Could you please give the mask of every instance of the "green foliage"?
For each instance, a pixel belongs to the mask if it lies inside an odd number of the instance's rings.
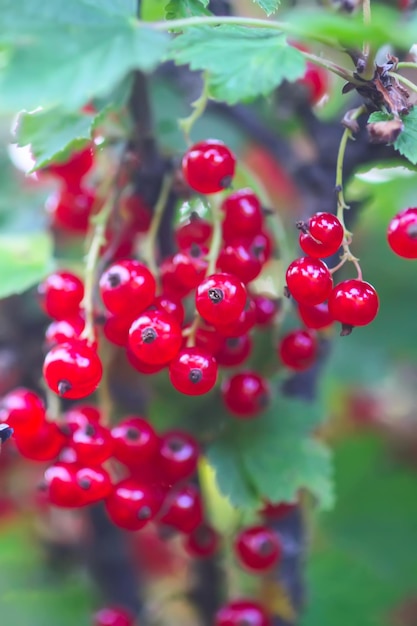
[[[268,410],[259,418],[247,421],[228,418],[220,435],[208,448],[207,456],[216,473],[216,479],[221,492],[228,497],[233,505],[242,508],[252,508],[262,497],[274,501],[291,501],[296,495],[299,489],[306,488],[318,498],[323,507],[331,506],[333,497],[332,489],[330,456],[328,451],[322,444],[311,437],[311,433],[322,417],[322,408],[318,405],[310,405],[278,395],[274,400]]]
[[[13,294],[20,293],[42,280],[51,269],[52,247],[52,237],[45,232],[35,232],[26,234],[0,234],[0,299]]]
[[[264,29],[250,29],[242,27],[223,25],[214,29],[209,27],[194,27],[189,29],[173,41],[169,55],[179,64],[189,64],[192,70],[207,70],[210,94],[215,98],[231,104],[268,94],[285,80],[293,81],[303,76],[305,65],[302,53],[287,44],[285,38],[282,34]]]
[[[210,0],[170,0],[165,9],[166,13],[166,19],[176,19],[197,16],[206,16],[212,14],[207,9]]]
[[[260,8],[264,10],[267,15],[269,16],[276,12],[277,11],[280,4],[280,0],[253,0]]]
[[[417,107],[413,107],[407,115],[402,116],[403,129],[394,143],[394,146],[398,152],[408,159],[412,164],[417,165]],[[392,120],[394,116],[381,112],[373,112],[369,118],[368,123]]]
[[[336,623],[340,626],[349,626],[353,623],[363,626],[376,626],[385,622],[388,612],[394,609],[394,605],[414,589],[417,572],[415,556],[417,541],[415,530],[417,522],[417,483],[414,474],[390,459],[387,449],[378,438],[361,436],[339,443],[334,450],[335,475],[338,492],[337,506],[331,512],[321,514],[318,521],[319,532],[316,543],[308,564],[309,603],[301,626],[312,626]]]
[[[54,0],[48,0],[39,5],[29,0],[23,0],[17,4],[12,0],[0,0],[0,45],[2,49],[2,62],[0,68],[0,89],[2,93],[0,112],[15,112],[21,109],[31,110],[37,107],[61,107],[71,111],[79,108],[94,96],[105,96],[134,68],[150,72],[161,60],[166,50],[169,39],[167,35],[141,25],[133,20],[126,8],[130,5],[120,0],[113,9],[110,0],[104,3],[81,0],[70,0],[65,3],[65,10]],[[120,14],[117,10],[124,9]]]

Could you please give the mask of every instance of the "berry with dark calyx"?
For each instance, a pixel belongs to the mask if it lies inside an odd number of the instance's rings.
[[[46,314],[55,319],[60,320],[65,320],[69,318],[78,316],[80,307],[84,294],[84,286],[81,280],[73,273],[65,271],[58,271],[51,274],[43,281],[38,286],[39,301],[42,308]]]
[[[236,160],[234,155],[230,150],[223,142],[215,140],[206,140],[198,143],[189,148],[185,154],[182,161],[182,169],[185,180],[191,188],[199,193],[206,194],[216,193],[229,187],[234,176]]]
[[[185,312],[184,307],[180,299],[165,294],[161,294],[153,300],[152,308],[165,312],[174,318],[180,325],[184,322]]]
[[[224,325],[236,321],[245,308],[247,297],[247,293],[245,288],[241,281],[234,276],[226,273],[217,273],[207,277],[201,282],[197,288],[195,298],[196,308],[200,315],[210,324],[216,325],[220,323]]]
[[[394,216],[391,220],[388,227],[387,236],[388,243],[393,252],[402,258],[413,259],[417,259],[417,208],[407,208]]]
[[[184,249],[188,248],[193,244],[203,245],[207,244],[211,237],[213,229],[212,224],[198,215],[198,213],[191,213],[189,220],[185,223],[180,225],[175,231],[174,234],[177,245],[179,249]]]
[[[212,556],[217,551],[219,544],[219,534],[211,527],[206,524],[202,524],[185,537],[184,547],[190,556],[196,558],[204,558]]]
[[[44,481],[47,492],[49,502],[55,506],[66,508],[78,508],[96,503],[104,499],[110,495],[112,488],[110,476],[103,468],[83,466],[74,463],[66,463],[60,462],[52,466],[45,471]]]
[[[129,348],[138,359],[143,362],[152,365],[161,365],[168,364],[178,353],[181,347],[182,341],[182,332],[180,326],[173,316],[158,310],[149,310],[144,312],[133,322],[129,332],[129,340],[128,344]]]
[[[223,202],[221,207],[224,212],[225,216],[223,223],[223,236],[225,241],[229,241],[238,237],[252,237],[262,230],[264,217],[260,200],[252,190],[245,188],[234,192],[227,197]]]
[[[63,414],[64,425],[68,427],[71,433],[73,433],[80,428],[84,428],[89,424],[98,424],[101,418],[101,414],[98,408],[92,405],[87,405],[83,404],[81,405],[73,406]]]
[[[126,347],[128,343],[130,328],[137,315],[130,312],[122,315],[114,315],[110,314],[107,316],[103,326],[103,333],[107,340],[115,345]]]
[[[156,284],[154,276],[144,264],[132,259],[120,261],[111,265],[103,274],[100,279],[100,291],[103,302],[108,311],[116,315],[135,314],[139,314],[152,304],[155,297],[156,288]]]
[[[159,450],[159,456],[158,463],[163,473],[171,484],[173,484],[190,477],[195,473],[200,453],[200,449],[196,440],[190,434],[178,430],[165,432],[161,438]]]
[[[247,333],[254,327],[256,320],[256,309],[253,300],[249,297],[246,302],[244,311],[240,315],[238,319],[234,322],[226,325],[220,324],[216,325],[216,330],[224,337],[238,337]]]
[[[181,250],[163,261],[160,268],[161,276],[164,284],[167,280],[171,280],[177,285],[183,293],[187,293],[196,287],[201,281],[206,274],[208,263],[207,259],[208,249],[200,246],[196,244],[192,244],[190,248]]]
[[[263,256],[259,257],[256,250],[252,244],[252,240],[235,240],[232,242],[224,245],[218,257],[216,268],[223,272],[229,273],[235,276],[245,284],[254,280],[261,273],[263,262]]]
[[[48,352],[45,358],[43,368],[43,374],[46,382],[50,389],[63,398],[74,399],[84,398],[94,392],[98,386],[102,377],[103,368],[100,360],[95,350],[85,343],[80,341],[75,341],[57,345]]]
[[[153,485],[141,484],[132,479],[125,479],[115,485],[113,491],[106,500],[105,504],[108,515],[114,524],[124,529],[134,531],[139,530],[155,518],[161,508],[163,499],[163,494],[157,490]]]
[[[100,465],[110,458],[113,453],[113,442],[110,431],[105,427],[97,423],[94,424],[90,422],[76,430],[72,435],[70,444],[76,453],[78,462],[82,464],[87,464],[93,466]]]
[[[372,322],[375,318],[378,312],[379,306],[379,301],[377,293],[372,285],[362,280],[356,279],[350,279],[342,282],[335,286],[329,297],[329,311],[334,320],[342,323],[342,335],[350,334],[353,327],[366,325]]]
[[[256,572],[263,572],[277,564],[282,552],[281,544],[276,534],[269,528],[265,526],[253,526],[244,529],[237,535],[234,546],[236,555],[240,562],[247,568]]]
[[[342,243],[344,235],[344,230],[342,225],[338,218],[334,215],[329,213],[316,213],[309,219],[308,223],[299,225],[300,231],[299,243],[302,250],[309,256],[317,258],[322,258],[335,254],[340,247]]]
[[[219,350],[215,353],[215,357],[218,364],[223,367],[234,367],[243,363],[244,363],[251,353],[252,347],[252,343],[250,335],[246,334],[238,337],[229,337],[224,339],[222,345]]]
[[[215,617],[214,626],[271,626],[272,623],[265,609],[258,603],[254,601],[246,599],[238,599],[229,602],[221,607],[217,612]]]
[[[107,607],[102,608],[96,612],[93,616],[92,626],[133,626],[134,620],[132,616],[128,611],[123,608],[115,606]]]
[[[203,523],[203,511],[201,497],[200,493],[197,487],[191,484],[180,487],[168,495],[164,507],[165,512],[161,517],[160,522],[172,527],[181,532],[187,534],[193,531]]]
[[[111,433],[113,441],[113,456],[119,461],[129,467],[140,466],[150,461],[157,453],[159,449],[159,439],[157,435],[149,422],[143,418],[134,416],[129,416],[112,428]]]
[[[45,332],[45,347],[49,349],[58,344],[62,343],[71,342],[79,339],[82,332],[85,326],[85,321],[79,314],[78,316],[68,319],[55,320],[50,323]]]
[[[328,303],[321,303],[313,306],[299,304],[298,311],[300,318],[307,328],[319,330],[326,328],[332,325],[334,321],[329,311]]]
[[[137,358],[133,352],[128,348],[126,350],[126,356],[129,363],[137,372],[143,375],[152,375],[157,373],[166,368],[166,364],[152,364],[146,363]]]
[[[309,368],[316,361],[318,350],[318,343],[314,332],[301,329],[297,329],[287,334],[282,338],[278,348],[278,353],[282,363],[291,369],[298,371],[302,371]]]
[[[236,374],[224,380],[221,389],[223,401],[227,409],[236,416],[243,419],[255,417],[265,410],[269,402],[270,396],[270,391],[266,380],[254,371],[247,371]]]
[[[24,457],[31,460],[42,462],[54,460],[58,455],[66,444],[67,440],[65,436],[55,422],[51,422],[44,420],[39,429],[35,433],[20,434],[15,437],[16,447],[20,454]]]
[[[16,437],[23,436],[29,437],[39,431],[45,420],[46,409],[40,397],[35,393],[25,388],[16,388],[3,397],[0,403],[0,424],[6,423],[14,429]]]
[[[279,301],[267,296],[260,294],[258,294],[251,297],[255,305],[255,313],[256,325],[262,327],[269,326],[272,322],[279,309]]]
[[[288,268],[286,274],[286,281],[288,289],[290,293],[298,303],[302,304],[313,305],[319,304],[327,300],[333,286],[333,282],[332,277],[326,264],[322,260],[309,257],[301,257],[292,262]]]
[[[181,350],[175,358],[171,362],[169,368],[169,374],[171,382],[175,389],[184,394],[193,396],[206,394],[213,388],[216,382],[218,369],[215,358],[209,353],[198,347],[192,347]]]
[[[51,195],[47,200],[45,207],[46,211],[51,217],[51,224],[53,228],[60,229],[69,234],[78,235],[86,234],[88,230],[90,217],[93,209],[97,204],[95,192],[87,188],[81,188],[76,190],[63,189]]]

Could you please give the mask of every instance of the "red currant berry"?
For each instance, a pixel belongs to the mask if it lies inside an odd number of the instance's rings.
[[[143,264],[135,260],[130,259],[114,263],[105,271],[100,280],[100,290],[102,299],[104,304],[109,311],[115,315],[138,314],[151,305],[155,297],[156,285],[155,279],[149,269]]]
[[[191,557],[198,558],[203,558],[212,556],[217,551],[219,544],[219,535],[212,527],[205,524],[203,524],[186,536],[184,546],[187,552]]]
[[[215,328],[207,325],[203,323],[198,328],[196,332],[195,339],[196,346],[214,355],[220,348],[223,342],[223,338]]]
[[[71,317],[76,317],[79,313],[80,305],[84,295],[84,287],[82,282],[77,276],[72,273],[64,271],[60,271],[49,275],[38,287],[39,301],[42,308],[46,314],[55,319],[62,320]]]
[[[15,436],[19,438],[21,436],[30,437],[38,432],[45,420],[45,407],[41,399],[36,393],[24,388],[16,388],[8,393],[2,400],[0,404],[0,424],[7,424],[14,429]]]
[[[305,86],[308,91],[310,104],[314,105],[318,103],[328,91],[329,87],[329,82],[327,72],[322,68],[320,68],[309,62],[306,63],[306,71],[303,77],[297,81]]]
[[[166,364],[152,364],[146,363],[138,359],[132,351],[127,347],[126,353],[127,359],[129,363],[135,370],[141,374],[146,375],[152,375],[157,373],[161,371],[165,368]]]
[[[156,516],[160,509],[162,504],[162,494],[152,486],[146,485],[142,485],[131,479],[126,479],[114,486],[114,490],[107,499],[105,504],[108,515],[115,525],[128,530],[134,531],[142,528]]]
[[[63,189],[51,195],[48,199],[45,206],[47,213],[50,215],[53,228],[61,229],[70,234],[79,235],[85,234],[88,229],[90,217],[94,206],[98,204],[94,191],[86,188],[81,188],[78,190],[73,190]]]
[[[317,213],[312,216],[307,224],[303,223],[299,224],[300,232],[299,244],[305,254],[312,257],[321,258],[335,254],[342,244],[344,233],[343,227],[339,220],[335,215],[328,213]]]
[[[235,415],[241,418],[251,418],[256,416],[267,407],[270,397],[270,392],[266,380],[256,373],[251,371],[246,371],[235,375],[227,379],[223,382],[221,390],[223,400],[228,410]]]
[[[202,524],[203,518],[203,512],[201,498],[199,491],[194,485],[190,484],[181,487],[168,495],[166,502],[167,509],[160,521],[165,524],[174,528],[183,533],[190,533]]]
[[[328,304],[326,303],[320,303],[320,304],[311,306],[299,304],[298,309],[300,318],[307,328],[319,330],[329,327],[334,321],[329,311]]]
[[[232,152],[223,142],[215,140],[208,140],[197,143],[187,150],[183,158],[182,165],[182,169],[185,180],[191,188],[199,193],[206,194],[215,193],[229,187],[234,176],[236,159]]]
[[[329,311],[334,320],[340,322],[344,328],[342,330],[342,334],[349,334],[353,326],[363,326],[372,322],[377,314],[379,306],[379,301],[377,293],[373,286],[364,281],[356,279],[350,279],[342,282],[335,286],[329,297]]]
[[[108,473],[101,468],[85,467],[72,463],[69,464],[60,462],[47,469],[45,473],[45,485],[47,490],[49,502],[55,506],[67,508],[77,508],[90,505],[98,502],[106,498],[111,494],[112,488],[110,477]]]
[[[389,223],[387,235],[388,243],[394,253],[403,258],[412,259],[417,259],[417,208],[409,208],[396,214]]]
[[[28,459],[41,462],[50,461],[54,460],[62,450],[66,443],[66,438],[55,422],[51,422],[44,420],[39,429],[35,432],[30,434],[26,433],[20,435],[15,439],[16,443],[16,447],[21,455]]]
[[[283,337],[279,345],[278,352],[282,363],[291,369],[299,371],[307,369],[313,364],[317,357],[318,347],[317,339],[313,333],[307,330],[298,329],[291,332]]]
[[[175,389],[184,394],[193,396],[205,394],[213,388],[216,382],[218,369],[215,358],[209,353],[197,347],[191,347],[182,349],[179,353],[170,363],[169,372],[171,382]]]
[[[63,180],[67,187],[73,189],[77,189],[80,185],[82,178],[92,169],[94,162],[94,156],[92,146],[89,146],[84,149],[73,153],[66,161],[59,163],[54,163],[46,168],[47,172],[52,175]]]
[[[232,243],[225,244],[218,257],[217,264],[217,268],[221,271],[234,275],[245,284],[254,280],[261,273],[263,262],[263,257],[258,255],[252,244],[252,240],[246,240],[236,241]]]
[[[106,607],[101,609],[94,614],[93,619],[92,626],[133,626],[133,618],[130,613],[123,609],[118,607]]]
[[[129,226],[135,233],[145,233],[148,231],[152,218],[152,213],[150,208],[141,196],[136,194],[125,197],[122,201],[121,213],[126,215]]]
[[[244,529],[238,534],[234,545],[236,554],[239,560],[244,566],[253,571],[262,572],[272,567],[277,564],[282,552],[281,544],[276,534],[270,529],[264,526],[253,526]]]
[[[275,300],[270,297],[259,294],[260,295],[254,295],[252,299],[255,305],[255,310],[256,324],[262,327],[270,325],[272,322],[279,309],[279,302]]]
[[[256,322],[256,308],[252,298],[248,298],[246,302],[244,311],[240,315],[238,319],[234,322],[226,325],[220,324],[216,325],[216,330],[224,337],[238,337],[247,333],[253,328]]]
[[[80,464],[87,464],[93,466],[101,465],[113,455],[113,441],[109,430],[105,427],[97,423],[90,422],[79,428],[73,433],[70,445],[76,453],[77,459]]]
[[[266,502],[264,506],[260,511],[260,514],[264,517],[270,520],[279,520],[285,517],[297,507],[297,502],[282,502],[276,503]]]
[[[45,332],[45,347],[49,349],[58,344],[62,343],[71,342],[79,339],[85,325],[85,321],[80,315],[71,319],[54,320],[50,323]]]
[[[233,367],[242,364],[248,357],[252,349],[252,342],[249,336],[246,334],[239,337],[231,337],[225,338],[221,347],[215,354],[215,357],[218,365],[225,367]]]
[[[263,222],[263,213],[260,201],[254,192],[250,189],[240,189],[227,197],[222,204],[222,208],[225,214],[225,218],[223,222],[223,234],[225,241],[229,241],[239,237],[252,237],[262,230]]]
[[[52,391],[64,398],[75,399],[86,397],[95,391],[100,382],[102,375],[102,365],[96,351],[83,342],[73,342],[69,343],[60,344],[51,349],[46,356],[43,367],[43,374],[46,382]]]
[[[164,475],[171,484],[173,484],[190,477],[195,473],[200,453],[200,449],[196,440],[190,434],[180,431],[169,431],[164,434],[161,439],[159,453],[159,465]]]
[[[203,245],[207,244],[211,237],[213,228],[210,222],[202,218],[194,211],[190,216],[189,221],[179,226],[175,232],[175,237],[177,245],[179,249],[188,249],[192,244]]]
[[[232,601],[220,608],[216,615],[215,619],[214,626],[271,626],[271,621],[262,606],[256,602],[250,600],[243,599]]]
[[[184,321],[185,313],[184,307],[180,299],[163,294],[155,298],[152,306],[157,310],[163,311],[171,316],[181,325]]]
[[[332,277],[327,266],[323,261],[309,257],[302,257],[292,262],[288,268],[286,274],[286,280],[289,292],[299,304],[315,305],[319,304],[327,299],[332,289],[333,284]]]
[[[181,347],[182,341],[182,334],[180,326],[173,317],[164,312],[156,310],[157,311],[146,311],[139,316],[133,323],[129,332],[129,348],[140,361],[154,365],[161,365],[168,364],[178,353]]]
[[[247,293],[243,284],[235,277],[226,273],[218,273],[210,276],[204,279],[197,288],[195,301],[197,310],[204,320],[214,325],[221,324],[225,325],[233,322],[237,320],[245,307],[247,297]]]
[[[73,433],[80,428],[85,428],[89,424],[99,424],[101,417],[101,413],[95,406],[89,405],[79,405],[73,407],[66,412],[64,414],[65,425],[70,429],[71,433]]]
[[[109,314],[106,318],[103,327],[103,333],[107,340],[117,346],[126,347],[128,343],[130,328],[137,315],[129,313],[122,315],[113,315]]]
[[[151,460],[157,453],[159,449],[159,440],[157,435],[149,422],[140,417],[131,416],[127,418],[112,428],[111,433],[113,441],[113,456],[122,463],[130,467],[141,466]]]
[[[187,293],[193,289],[199,284],[206,274],[208,263],[207,259],[208,249],[195,244],[188,249],[182,250],[164,260],[161,265],[160,270],[162,279],[164,284],[169,280],[178,285],[181,291]]]

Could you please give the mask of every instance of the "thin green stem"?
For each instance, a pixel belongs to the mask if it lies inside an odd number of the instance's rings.
[[[363,20],[365,25],[370,25],[371,23],[371,0],[362,0],[363,14]],[[369,42],[365,42],[363,46],[363,53],[366,59],[369,56],[370,52],[370,46]]]
[[[402,83],[412,91],[416,92],[417,94],[417,85],[416,85],[411,81],[400,74],[398,74],[394,72],[388,72],[388,75],[396,79],[400,82]]]
[[[324,68],[345,80],[354,83],[358,82],[354,78],[352,72],[326,59],[324,59],[313,54],[298,50],[305,58],[311,62],[316,65]]]
[[[412,69],[417,70],[417,62],[398,62],[396,68],[397,69]]]
[[[190,144],[190,134],[193,127],[196,121],[203,115],[207,105],[209,98],[208,78],[206,72],[203,75],[203,89],[200,97],[191,104],[193,111],[188,117],[178,120],[178,123],[181,129],[184,133],[187,144]]]

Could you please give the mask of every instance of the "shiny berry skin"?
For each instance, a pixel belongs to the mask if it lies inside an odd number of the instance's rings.
[[[185,310],[181,300],[170,295],[162,294],[154,299],[153,303],[151,308],[154,308],[158,310],[163,311],[173,317],[178,323],[178,324],[182,325],[185,315]]]
[[[239,318],[232,323],[226,325],[220,324],[216,325],[216,330],[224,337],[238,337],[247,333],[255,326],[256,320],[256,308],[252,298],[248,298],[246,302],[244,311],[240,314]]]
[[[208,263],[207,259],[208,249],[200,246],[196,244],[192,244],[190,248],[182,250],[164,260],[161,264],[160,270],[163,284],[169,281],[173,281],[179,288],[180,292],[187,293],[193,289],[199,284],[206,274]]]
[[[112,488],[110,477],[108,473],[101,468],[96,468],[79,465],[75,463],[66,463],[60,462],[52,466],[45,471],[44,480],[49,502],[54,506],[66,508],[78,508],[96,503],[104,499],[110,495]]]
[[[70,444],[76,454],[79,463],[93,466],[100,465],[110,458],[113,453],[113,441],[109,430],[105,427],[97,423],[94,424],[90,422],[76,430],[73,434]]]
[[[260,295],[254,295],[252,299],[255,305],[255,313],[256,325],[262,327],[269,326],[272,322],[279,309],[279,305],[278,301],[273,299],[270,297],[259,294]]]
[[[164,475],[171,484],[176,483],[190,477],[195,473],[200,453],[200,449],[196,440],[190,434],[177,430],[165,432],[161,438],[158,463]]]
[[[402,258],[413,259],[417,259],[417,208],[409,208],[400,212],[392,218],[389,224],[387,234],[388,243],[393,252]]]
[[[232,275],[225,273],[218,273],[207,277],[197,287],[195,299],[196,308],[199,314],[209,323],[214,325],[221,324],[225,325],[233,322],[237,320],[245,307],[247,296],[247,292],[242,282]]]
[[[111,435],[113,440],[113,456],[122,463],[130,467],[140,466],[150,461],[157,453],[159,449],[159,439],[157,435],[149,422],[141,417],[131,416],[126,418],[113,427],[111,431]]]
[[[105,502],[107,512],[112,522],[116,525],[127,530],[135,531],[142,528],[158,514],[162,504],[162,494],[152,486],[144,484],[142,485],[132,479],[125,479],[114,486],[114,490]]]
[[[185,154],[182,161],[182,169],[185,180],[191,188],[199,193],[206,194],[210,194],[218,192],[229,187],[234,176],[236,160],[233,154],[230,150],[223,142],[215,140],[206,140],[198,143],[189,148]]]
[[[41,462],[50,461],[54,460],[62,450],[66,443],[66,438],[55,422],[50,422],[45,420],[37,431],[31,434],[21,434],[15,438],[17,449],[22,456],[28,459]]]
[[[238,337],[231,337],[225,338],[222,345],[219,350],[215,353],[215,357],[218,364],[223,367],[234,367],[243,363],[247,359],[251,352],[252,348],[252,342],[249,335],[246,334]]]
[[[319,259],[308,257],[301,257],[292,262],[288,268],[286,274],[286,280],[288,289],[290,293],[298,303],[302,304],[313,305],[320,304],[328,298],[333,286],[333,280],[328,268],[324,262]]]
[[[133,323],[129,332],[129,340],[128,344],[129,348],[138,359],[143,362],[152,365],[163,365],[169,363],[178,353],[181,347],[182,341],[182,334],[181,327],[173,317],[164,312],[156,310],[154,311],[150,310],[142,313]]]
[[[377,314],[379,306],[379,301],[377,293],[373,286],[364,281],[356,279],[350,279],[342,282],[335,286],[329,297],[329,311],[333,318],[344,326],[348,327],[363,326],[372,322],[375,318]]]
[[[73,399],[77,399],[85,397],[93,393],[98,386],[102,376],[102,364],[95,350],[84,343],[79,341],[75,342],[60,344],[50,350],[45,357],[43,368],[43,375],[46,382],[52,391],[64,398]]]
[[[73,153],[65,162],[59,163],[55,163],[47,167],[46,170],[49,174],[61,179],[65,183],[68,188],[73,188],[75,189],[79,187],[82,179],[92,168],[94,163],[94,155],[91,145],[81,150]]]
[[[97,200],[94,191],[87,188],[81,188],[76,190],[63,189],[51,195],[47,200],[45,208],[47,212],[51,217],[52,227],[62,230],[69,234],[78,235],[86,234],[88,230],[90,216],[95,205],[97,205]]]
[[[308,223],[300,226],[301,230],[299,240],[300,247],[306,255],[316,258],[322,258],[335,254],[342,244],[344,233],[343,227],[339,220],[334,214],[324,213],[317,213],[311,217]]]
[[[263,411],[267,406],[269,402],[270,393],[267,381],[255,372],[249,370],[235,375],[223,381],[221,389],[223,401],[227,409],[233,414],[243,419],[255,417]]]
[[[129,312],[123,315],[115,315],[109,314],[104,323],[103,328],[103,333],[107,340],[115,345],[126,347],[128,343],[130,328],[137,315]]]
[[[38,286],[39,301],[42,308],[47,315],[57,320],[62,320],[77,316],[79,313],[80,305],[84,295],[84,286],[81,280],[77,276],[70,272],[62,271],[58,271],[51,274],[43,281]]]
[[[281,544],[276,534],[270,528],[263,526],[254,526],[243,529],[238,535],[235,540],[234,547],[236,555],[242,565],[255,572],[263,572],[277,564],[282,552]]]
[[[96,612],[93,616],[92,626],[133,626],[133,617],[127,611],[122,608],[116,607],[105,607]]]
[[[203,524],[186,536],[184,546],[187,552],[191,557],[198,558],[204,558],[212,556],[217,551],[219,544],[219,535],[212,527],[205,524]]]
[[[299,304],[298,311],[300,318],[307,328],[319,330],[329,327],[334,321],[329,311],[328,303],[322,303],[312,306]]]
[[[310,104],[313,106],[319,102],[328,91],[329,87],[329,82],[327,72],[323,69],[307,61],[306,67],[306,71],[303,77],[297,81],[305,86],[308,91]]]
[[[152,304],[155,297],[156,287],[155,279],[149,269],[143,264],[135,260],[129,259],[120,261],[111,265],[103,274],[100,279],[100,291],[103,302],[108,311],[116,315],[120,315],[140,313]]]
[[[225,241],[229,241],[237,237],[252,237],[262,230],[264,217],[261,204],[259,199],[251,189],[241,189],[229,195],[224,201],[221,207],[225,214],[223,225],[223,236]]]
[[[282,339],[278,347],[278,353],[282,363],[289,368],[297,371],[301,371],[309,368],[316,360],[318,349],[318,344],[314,333],[307,330],[297,329],[285,335]]]
[[[235,240],[232,242],[224,245],[219,254],[216,266],[218,270],[234,275],[245,284],[252,281],[260,274],[264,260],[261,252],[260,257],[252,244],[252,240],[244,240]]]
[[[83,405],[73,406],[63,414],[63,424],[72,434],[77,430],[81,428],[85,428],[89,423],[94,425],[99,423],[101,418],[101,413],[94,405]]]
[[[202,218],[196,213],[191,213],[189,221],[179,226],[174,233],[176,242],[179,249],[184,249],[188,248],[193,244],[203,245],[207,244],[211,237],[213,229],[212,224],[206,220]]]
[[[0,403],[0,424],[6,423],[15,430],[15,437],[24,436],[29,437],[40,429],[45,420],[45,407],[41,399],[36,393],[24,388],[16,388],[3,397]]]
[[[169,368],[169,374],[171,382],[175,389],[183,394],[193,396],[202,395],[210,391],[214,386],[216,382],[218,369],[215,358],[209,353],[197,347],[184,348],[171,362]]]
[[[217,612],[215,617],[214,626],[271,626],[272,623],[266,612],[261,605],[254,601],[243,599],[234,600],[223,606]]]
[[[165,512],[160,520],[162,523],[172,527],[183,533],[190,533],[202,524],[203,518],[203,513],[201,497],[199,491],[195,485],[189,484],[181,487],[169,494],[164,504],[164,508]]]
[[[58,344],[62,343],[71,342],[80,338],[80,336],[85,326],[85,320],[79,315],[70,319],[55,320],[50,323],[45,332],[45,347],[49,349]]]

